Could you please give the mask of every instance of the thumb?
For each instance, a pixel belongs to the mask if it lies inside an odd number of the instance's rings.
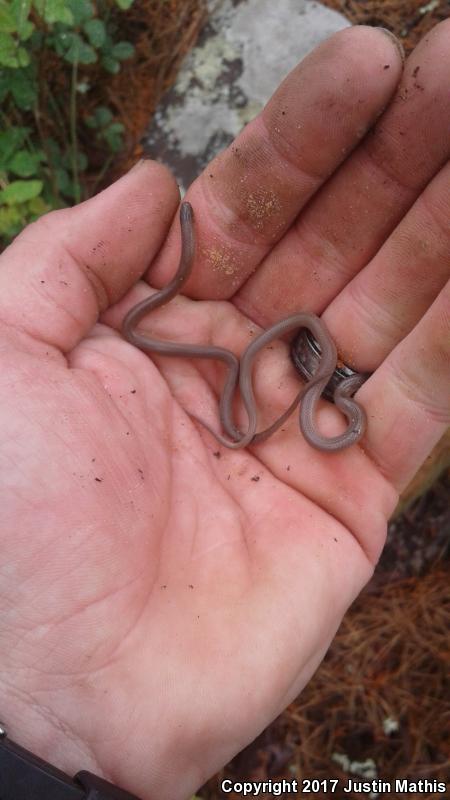
[[[146,160],[139,162],[124,176],[101,193],[75,207],[51,212],[26,228],[0,256],[0,322],[48,345],[53,345],[64,351],[70,351],[93,326],[100,312],[119,300],[146,270],[164,241],[179,201],[179,196],[175,181],[161,164]]]

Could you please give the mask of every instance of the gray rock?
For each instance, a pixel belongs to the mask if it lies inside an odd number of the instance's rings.
[[[342,15],[311,0],[225,0],[219,3],[209,0],[211,15],[198,44],[185,59],[175,85],[166,96],[155,114],[143,143],[148,154],[166,164],[175,175],[183,192],[213,157],[229,144],[246,124],[257,115],[288,72],[321,41],[350,24]]]

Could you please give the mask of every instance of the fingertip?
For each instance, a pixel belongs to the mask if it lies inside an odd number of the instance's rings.
[[[403,45],[393,32],[383,26],[373,26],[365,24],[360,24],[347,27],[333,34],[324,44],[329,43],[333,38],[338,46],[346,48],[347,53],[351,52],[347,48],[351,47],[351,51],[360,61],[362,66],[365,62],[370,66],[374,65],[377,61],[381,61],[383,69],[390,68],[395,65],[392,60],[393,55],[398,67],[402,68],[405,61],[405,51]]]
[[[406,55],[405,54],[405,50],[401,41],[397,38],[393,32],[386,28],[381,26],[379,26],[374,29],[386,35],[391,42],[393,42],[400,56],[401,61],[403,66],[405,62]]]
[[[160,181],[164,186],[166,190],[174,193],[177,197],[177,202],[179,202],[179,188],[173,175],[165,165],[147,156],[144,156],[139,159],[136,162],[119,180],[123,180],[130,176],[139,175],[142,179],[145,175],[146,179],[154,181]]]

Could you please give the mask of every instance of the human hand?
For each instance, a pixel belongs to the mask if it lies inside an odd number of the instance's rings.
[[[70,773],[89,768],[144,798],[184,798],[262,730],[300,691],[322,658],[346,609],[370,577],[384,542],[387,520],[402,489],[449,424],[449,205],[448,78],[450,23],[443,23],[427,36],[408,62],[399,89],[401,62],[394,43],[380,31],[362,27],[344,30],[323,44],[290,75],[264,111],[191,187],[188,197],[195,210],[198,241],[196,267],[186,293],[202,302],[179,297],[141,323],[142,329],[162,338],[222,345],[240,354],[257,329],[300,309],[323,314],[343,357],[357,369],[375,371],[357,395],[369,418],[363,445],[335,454],[315,452],[301,438],[295,418],[268,441],[243,452],[223,450],[185,411],[194,412],[214,425],[224,370],[217,364],[150,358],[120,338],[122,316],[150,291],[144,282],[133,285],[152,263],[151,285],[161,286],[172,276],[179,252],[178,219],[164,242],[179,199],[173,182],[160,165],[144,161],[108,190],[77,208],[52,213],[27,229],[2,256],[0,267],[2,483],[0,598],[0,713],[15,740]],[[262,356],[254,377],[262,428],[286,406],[298,387],[282,342]],[[320,430],[333,435],[344,426],[336,409],[325,404],[319,415]]]

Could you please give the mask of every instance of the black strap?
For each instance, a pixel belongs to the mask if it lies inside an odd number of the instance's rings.
[[[15,743],[5,736],[0,737],[0,800],[138,800],[137,797],[86,771],[79,772],[73,780],[61,771]]]

